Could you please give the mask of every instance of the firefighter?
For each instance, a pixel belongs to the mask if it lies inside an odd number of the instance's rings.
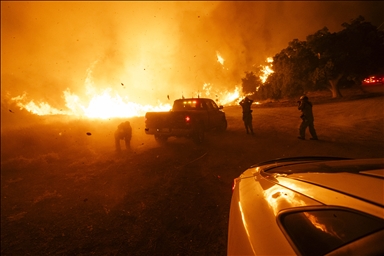
[[[129,121],[127,121],[120,124],[119,123],[117,130],[116,130],[114,135],[115,139],[115,143],[116,151],[121,151],[120,142],[120,140],[124,140],[126,149],[129,150],[130,148],[130,143],[132,136],[132,129]]]
[[[247,98],[249,97],[246,97],[241,101],[238,103],[241,105],[243,112],[242,110],[243,116],[243,120],[246,131],[247,134],[252,133],[250,134],[254,135],[252,121],[253,118],[252,115],[253,110],[251,108],[253,101],[254,100]]]
[[[309,128],[309,131],[312,137],[309,139],[314,140],[318,140],[318,139],[315,128],[314,127],[314,118],[312,110],[312,104],[309,100],[307,96],[301,96],[299,101],[297,101],[298,105],[298,110],[300,110],[302,114],[301,114],[300,118],[301,116],[302,121],[299,128],[299,135],[298,139],[305,140],[305,135],[307,127]]]

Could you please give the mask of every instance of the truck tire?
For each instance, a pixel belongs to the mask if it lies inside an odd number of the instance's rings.
[[[155,135],[154,135],[156,142],[160,144],[161,145],[167,144],[166,143],[168,138],[167,136]]]

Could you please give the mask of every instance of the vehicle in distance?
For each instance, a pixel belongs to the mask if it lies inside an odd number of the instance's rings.
[[[371,76],[364,79],[362,83],[364,84],[362,85],[375,85],[384,84],[384,75],[374,75],[376,76]]]
[[[168,112],[147,112],[145,116],[145,134],[154,135],[155,139],[160,143],[166,142],[169,137],[185,137],[193,139],[195,143],[199,144],[203,142],[205,137],[205,132],[212,130],[221,131],[225,131],[227,127],[227,122],[225,114],[223,110],[223,106],[218,106],[212,99],[206,98],[186,98],[175,100],[172,109]]]
[[[252,166],[234,180],[229,219],[227,254],[234,255],[384,255],[384,158],[364,159],[353,159],[330,157],[299,157],[277,159],[265,162]]]

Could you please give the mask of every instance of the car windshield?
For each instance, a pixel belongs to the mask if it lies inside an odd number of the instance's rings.
[[[327,209],[305,210],[286,213],[282,214],[279,218],[281,226],[295,246],[299,250],[302,255],[323,255],[336,249],[354,240],[384,228],[384,220],[355,211],[351,211],[344,209],[339,209]]]

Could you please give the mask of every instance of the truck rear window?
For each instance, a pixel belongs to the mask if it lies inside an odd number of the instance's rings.
[[[203,101],[195,100],[182,100],[178,101],[175,101],[174,103],[173,110],[175,111],[190,110],[194,110],[205,109]]]

